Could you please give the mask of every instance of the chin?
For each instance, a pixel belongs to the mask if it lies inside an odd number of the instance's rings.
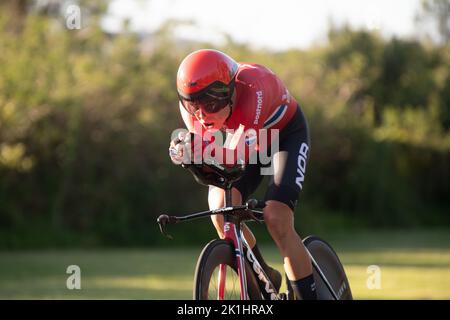
[[[214,133],[220,130],[220,128],[212,127],[208,128],[205,128],[207,132]]]
[[[219,131],[222,127],[223,124],[219,125],[218,123],[214,123],[213,125],[207,126],[204,124],[203,125],[204,129],[208,132],[215,132]]]

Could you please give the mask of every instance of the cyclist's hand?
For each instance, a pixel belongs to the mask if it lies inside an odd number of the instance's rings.
[[[202,163],[203,161],[203,152],[209,142],[204,141],[201,136],[194,134],[195,133],[180,132],[176,138],[171,141],[169,149],[169,154],[173,163],[177,165],[183,164]]]
[[[179,132],[177,137],[173,139],[170,143],[169,150],[169,155],[173,163],[177,165],[181,165],[183,162],[185,154],[185,147],[186,145],[185,140],[187,135],[186,132]]]

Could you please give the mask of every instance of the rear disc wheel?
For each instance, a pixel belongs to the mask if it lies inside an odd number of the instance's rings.
[[[336,294],[339,301],[340,300],[351,300],[353,299],[349,283],[343,266],[333,248],[325,241],[315,236],[309,236],[302,241],[308,250]],[[316,285],[317,296],[319,300],[334,300],[335,298],[322,278],[315,267],[313,269],[314,278]]]

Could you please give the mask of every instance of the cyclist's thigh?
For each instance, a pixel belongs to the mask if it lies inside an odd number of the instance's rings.
[[[273,175],[270,177],[269,184],[265,197],[265,201],[272,200],[279,201],[287,205],[294,211],[297,204],[299,196],[304,184],[306,172],[306,166],[309,154],[310,143],[308,126],[305,118],[301,110],[299,109],[293,119],[284,132],[281,132],[280,139],[279,150],[273,154],[272,162],[273,166]]]

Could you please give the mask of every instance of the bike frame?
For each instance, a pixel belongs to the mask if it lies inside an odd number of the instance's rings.
[[[202,179],[197,167],[192,165],[184,164],[183,167],[187,168],[191,171],[198,182],[205,185],[213,185],[221,188],[225,190],[224,201],[224,207],[218,209],[200,212],[181,217],[164,215],[160,215],[157,220],[161,233],[170,239],[173,237],[166,233],[165,229],[168,224],[175,224],[179,222],[220,214],[224,215],[224,239],[228,241],[233,245],[236,258],[236,268],[238,272],[240,287],[240,297],[243,301],[248,299],[245,259],[243,248],[246,247],[247,251],[247,257],[258,279],[265,282],[265,291],[264,298],[268,294],[271,300],[275,300],[282,299],[282,296],[276,291],[274,286],[256,258],[244,237],[241,226],[245,218],[229,214],[240,210],[261,214],[263,213],[253,209],[258,208],[264,208],[264,204],[260,205],[257,200],[252,199],[252,203],[248,202],[244,205],[236,206],[232,206],[232,183],[238,179],[237,172],[226,172],[226,177],[224,174],[224,169],[213,164],[207,166],[216,173],[216,176]],[[311,259],[312,265],[331,293],[334,299],[339,300],[339,296],[335,292],[316,261],[307,248],[306,250]],[[222,264],[219,266],[218,285],[218,300],[224,300],[226,277],[226,265]],[[250,220],[260,221],[261,219],[252,216]],[[237,167],[238,171],[244,169],[241,167]]]

